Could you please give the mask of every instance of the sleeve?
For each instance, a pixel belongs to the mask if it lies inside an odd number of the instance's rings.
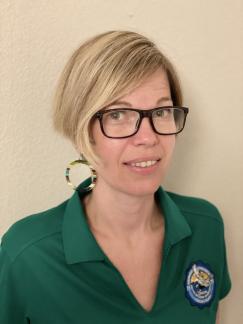
[[[15,284],[16,280],[13,275],[12,268],[12,263],[7,253],[1,245],[0,248],[0,323],[5,324],[28,324],[27,320],[24,315],[23,307],[21,305],[21,292],[18,291]]]
[[[221,237],[222,241],[221,241],[223,260],[222,265],[222,269],[219,294],[219,299],[222,299],[230,292],[231,288],[231,280],[228,268],[227,258],[227,254],[225,241],[224,232],[224,225],[222,221],[222,233]]]

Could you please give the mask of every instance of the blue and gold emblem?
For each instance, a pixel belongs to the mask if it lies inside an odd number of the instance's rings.
[[[203,308],[210,305],[214,297],[215,293],[215,280],[213,272],[210,270],[209,266],[201,261],[193,262],[186,273],[185,287],[186,293],[187,298],[193,306],[198,306],[199,308]]]

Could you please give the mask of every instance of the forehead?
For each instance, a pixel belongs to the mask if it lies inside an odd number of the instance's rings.
[[[131,91],[127,94],[121,97],[116,101],[112,103],[112,106],[117,105],[123,105],[125,104],[129,106],[146,107],[153,107],[159,103],[166,102],[171,104],[171,93],[168,78],[166,73],[163,69],[159,69],[147,78],[137,87]]]

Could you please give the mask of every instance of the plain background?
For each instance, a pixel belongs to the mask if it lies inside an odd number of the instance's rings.
[[[177,138],[177,146],[172,165],[164,186],[168,190],[187,195],[206,198],[215,204],[221,212],[224,219],[229,265],[233,286],[231,293],[221,304],[221,324],[241,323],[243,315],[243,257],[243,222],[242,218],[243,202],[242,198],[243,180],[243,152],[242,148],[243,132],[243,0],[172,0],[168,1],[144,0],[50,0],[0,0],[1,22],[1,53],[0,62],[1,74],[0,149],[1,181],[0,204],[0,235],[2,235],[13,222],[25,216],[57,205],[72,194],[72,190],[65,184],[64,171],[68,162],[75,160],[78,156],[71,144],[53,131],[51,120],[51,104],[56,82],[65,63],[72,53],[84,40],[96,34],[113,29],[127,29],[139,32],[153,39],[175,65],[179,73],[184,92],[184,103],[190,110],[185,131]],[[87,170],[81,169],[75,176],[78,182],[84,179]]]

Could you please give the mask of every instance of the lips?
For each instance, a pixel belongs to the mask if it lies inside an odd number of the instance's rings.
[[[156,157],[148,157],[144,158],[136,159],[125,162],[123,163],[126,165],[133,167],[143,168],[147,168],[152,166],[156,164],[159,160],[160,162],[160,158]]]

